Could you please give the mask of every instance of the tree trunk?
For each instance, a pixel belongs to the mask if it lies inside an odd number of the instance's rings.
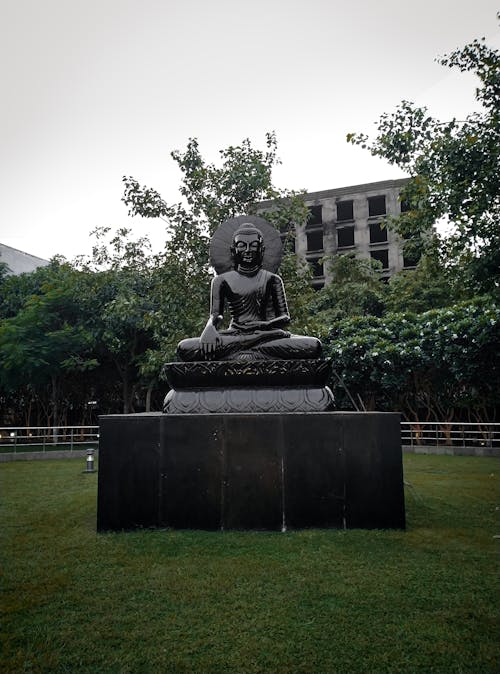
[[[123,378],[122,380],[123,384],[122,388],[123,404],[123,413],[126,414],[130,413],[130,389],[128,373],[128,369],[126,367],[123,372]]]
[[[145,411],[150,413],[151,409],[151,398],[153,389],[156,382],[156,378],[150,381],[150,382],[147,390],[145,404]]]
[[[55,375],[52,375],[51,380],[52,385],[51,388],[51,404],[52,410],[53,432],[53,444],[57,444],[58,426],[58,411],[57,388],[57,379]]]
[[[25,425],[26,427],[30,427],[31,423],[31,415],[33,399],[30,395],[27,408],[25,410]]]

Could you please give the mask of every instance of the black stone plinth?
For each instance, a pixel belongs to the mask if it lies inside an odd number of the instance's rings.
[[[250,388],[275,387],[289,386],[294,387],[306,386],[321,387],[327,385],[331,370],[331,359],[313,359],[307,360],[297,359],[295,360],[259,360],[246,362],[238,361],[214,361],[174,362],[165,364],[163,368],[163,374],[172,388],[178,390],[187,389],[224,388],[232,387],[241,388],[245,385]]]
[[[237,361],[179,362],[168,363],[164,366],[163,373],[171,388],[165,399],[163,411],[168,414],[251,413],[323,412],[332,410],[334,402],[331,390],[326,386],[331,370],[331,361],[318,359],[298,360],[262,360],[245,362]]]
[[[405,520],[399,414],[389,413],[355,413],[328,412],[308,414],[249,414],[115,415],[100,417],[100,435],[97,527],[98,531],[132,529],[139,527],[163,527],[212,530],[236,529],[273,530],[314,527],[351,528],[405,528]]]
[[[115,530],[154,526],[158,526],[159,495],[161,488],[161,468],[160,419],[158,414],[136,414],[101,417],[99,441],[103,451],[99,452],[97,529]]]
[[[164,401],[164,413],[170,414],[243,413],[308,412],[323,412],[333,409],[333,395],[328,387],[302,387],[264,388],[254,389],[233,387],[225,389],[181,390],[170,390]]]

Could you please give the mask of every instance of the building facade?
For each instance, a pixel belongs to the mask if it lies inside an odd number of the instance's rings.
[[[6,264],[8,269],[6,273],[15,275],[32,272],[39,267],[48,265],[49,261],[0,243],[0,261]]]
[[[398,179],[364,184],[308,193],[303,197],[309,210],[309,218],[306,224],[295,226],[295,253],[310,263],[313,273],[313,285],[318,288],[329,282],[328,267],[324,259],[339,254],[353,253],[360,258],[372,258],[382,263],[382,278],[387,278],[405,268],[413,268],[414,262],[405,258],[401,238],[384,224],[388,217],[399,215],[405,207],[399,196],[408,179]],[[267,210],[273,206],[272,202],[261,202],[259,210]]]

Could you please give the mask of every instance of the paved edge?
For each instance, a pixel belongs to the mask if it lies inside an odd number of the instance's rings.
[[[87,449],[83,450],[59,450],[44,452],[43,451],[35,452],[0,453],[0,463],[4,462],[17,461],[45,460],[54,459],[81,458],[87,457]],[[94,452],[94,456],[98,458],[98,451],[97,448]]]
[[[500,447],[493,448],[489,447],[456,447],[408,446],[402,446],[403,453],[412,454],[438,455],[461,456],[496,457],[500,457]],[[87,450],[59,450],[61,451],[36,452],[0,453],[0,463],[15,461],[46,460],[55,459],[78,458],[84,458],[87,454]],[[94,452],[95,458],[99,457],[97,448]]]

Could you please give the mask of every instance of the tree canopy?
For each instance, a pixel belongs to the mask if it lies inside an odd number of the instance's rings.
[[[358,403],[361,408],[399,410],[412,420],[450,420],[457,418],[479,421],[487,419],[499,403],[500,372],[494,365],[500,346],[500,309],[487,298],[478,299],[420,313],[388,313],[381,317],[359,317],[338,322],[332,329],[326,340],[327,350],[342,384],[335,382],[335,392],[339,403],[348,407]],[[346,400],[346,388],[352,399]]]
[[[348,140],[404,169],[411,177],[401,196],[409,207],[392,223],[404,238],[407,253],[423,253],[414,271],[402,271],[383,284],[377,263],[345,255],[323,260],[333,281],[319,291],[312,290],[308,266],[291,254],[285,255],[282,267],[295,332],[321,337],[335,372],[331,382],[339,409],[398,409],[409,419],[486,421],[494,418],[499,406],[500,375],[496,365],[499,348],[498,271],[500,267],[499,206],[499,53],[479,39],[439,60],[442,65],[477,74],[479,85],[475,95],[482,108],[461,120],[438,121],[410,102],[403,101],[394,113],[382,115],[372,141],[365,134],[349,134]],[[208,249],[211,234],[226,218],[259,210],[259,202],[270,199],[266,219],[291,237],[296,223],[306,223],[307,209],[300,194],[278,189],[272,183],[272,169],[278,164],[276,136],[268,133],[263,150],[254,148],[248,139],[220,151],[220,164],[206,163],[195,138],[190,139],[185,150],[170,153],[182,172],[179,203],[167,204],[156,190],[143,186],[133,177],[124,177],[124,201],[131,215],[160,218],[165,222],[165,246],[159,254],[152,254],[147,238],[134,240],[129,230],[97,229],[92,258],[68,263],[58,258],[34,273],[11,277],[0,267],[0,395],[5,422],[46,424],[81,423],[89,416],[89,398],[98,400],[97,413],[159,409],[167,384],[160,380],[163,363],[175,357],[175,347],[183,337],[199,335],[208,313],[210,276]],[[454,227],[449,237],[433,236],[431,227],[443,217]]]
[[[183,173],[180,191],[183,201],[169,206],[155,190],[141,186],[134,178],[124,178],[124,200],[133,215],[162,218],[166,225],[164,250],[153,255],[147,237],[135,240],[128,229],[99,228],[93,232],[95,243],[90,259],[79,258],[72,264],[56,259],[47,267],[15,277],[0,275],[0,395],[6,423],[13,413],[19,423],[53,425],[78,422],[86,418],[89,399],[97,399],[97,413],[159,409],[167,384],[160,381],[163,362],[174,359],[176,345],[184,337],[200,333],[208,311],[210,275],[208,249],[210,235],[223,220],[234,215],[253,212],[259,200],[285,197],[268,217],[278,226],[306,218],[307,209],[295,193],[276,190],[271,181],[272,168],[279,162],[275,134],[266,134],[265,150],[255,149],[249,141],[221,150],[221,165],[205,163],[196,139],[190,139],[185,151],[171,153]],[[290,258],[284,265],[290,284],[290,298],[296,302],[299,320],[310,321],[305,300],[312,292],[307,283],[307,274],[295,271],[295,264]]]
[[[437,59],[443,66],[476,74],[479,83],[474,95],[482,110],[467,115],[464,120],[438,120],[429,115],[425,108],[403,100],[393,113],[384,113],[378,121],[376,136],[372,139],[361,133],[350,133],[347,137],[348,141],[366,148],[372,155],[381,157],[398,166],[411,176],[402,196],[409,208],[395,223],[399,232],[409,241],[408,246],[422,249],[426,244],[426,234],[435,223],[444,219],[452,226],[452,232],[441,240],[441,253],[445,264],[456,266],[455,273],[475,292],[498,290],[500,279],[500,56],[499,50],[488,47],[482,38]]]

